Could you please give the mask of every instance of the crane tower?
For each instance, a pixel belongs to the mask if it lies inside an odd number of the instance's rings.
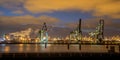
[[[80,18],[78,26],[74,31],[70,32],[70,40],[77,40],[78,42],[83,39],[82,38],[82,37],[81,24],[81,20]]]
[[[48,36],[46,23],[44,23],[41,30],[39,32],[39,38],[42,43],[47,43],[48,41]]]
[[[99,22],[98,26],[97,26],[95,31],[90,33],[90,36],[94,36],[94,37],[97,41],[98,42],[102,42],[102,41],[104,38],[104,20],[101,19]]]

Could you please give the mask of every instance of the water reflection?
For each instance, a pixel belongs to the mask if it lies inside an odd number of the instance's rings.
[[[79,50],[79,45],[70,45],[70,47],[68,51],[67,45],[50,45],[49,43],[45,49],[45,44],[0,44],[0,53],[19,53],[23,52],[24,54],[25,52],[28,53],[26,52],[30,53],[39,52],[37,53],[42,52],[108,52],[108,51],[105,45],[83,45],[81,46],[81,50]],[[115,49],[118,49],[118,45],[117,48]]]
[[[10,51],[10,47],[8,46],[6,46],[4,50],[5,52],[9,52]]]
[[[22,52],[23,50],[23,44],[19,44],[19,52]]]
[[[35,52],[37,52],[39,47],[38,44],[35,44]]]
[[[26,45],[25,49],[26,47],[26,51],[30,51],[30,46],[33,50],[35,48],[31,46],[33,45],[27,44]]]

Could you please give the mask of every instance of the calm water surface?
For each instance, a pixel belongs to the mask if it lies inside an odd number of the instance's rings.
[[[37,53],[52,52],[93,52],[97,53],[104,52],[108,52],[108,50],[105,45],[83,45],[81,46],[81,50],[79,50],[79,45],[70,45],[70,47],[68,50],[67,45],[52,45],[48,44],[46,49],[44,44],[0,44],[0,53]],[[118,49],[117,45],[116,47],[115,45],[115,51],[118,52],[119,52]]]

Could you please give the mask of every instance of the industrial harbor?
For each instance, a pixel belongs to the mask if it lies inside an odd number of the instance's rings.
[[[113,59],[115,60],[120,57],[120,0],[69,0],[0,0],[0,60],[4,59],[6,60],[10,60],[14,59],[17,60],[21,58],[25,60],[28,59],[26,58],[36,60],[37,58],[40,60],[46,60],[44,59],[53,60],[62,60],[67,58],[67,60],[71,59],[76,60],[77,57],[79,60],[83,60],[80,58],[87,59],[92,58],[98,60],[98,59],[103,60]]]
[[[56,38],[50,38],[50,37],[47,30],[48,30],[47,27],[46,23],[43,23],[42,30],[41,28],[38,32],[38,36],[35,38],[30,38],[29,31],[30,33],[31,29],[29,29],[26,31],[22,31],[19,33],[9,33],[4,35],[3,38],[4,39],[0,44],[0,55],[1,53],[0,57],[4,57],[4,55],[10,57],[19,57],[21,56],[22,57],[24,56],[29,57],[29,54],[33,54],[33,53],[35,54],[36,53],[35,57],[44,56],[44,57],[46,56],[41,54],[50,53],[45,55],[48,57],[48,55],[51,56],[64,56],[62,55],[66,54],[66,56],[76,56],[77,53],[77,56],[94,56],[99,53],[100,53],[100,57],[102,55],[103,57],[106,53],[106,55],[110,56],[114,54],[115,54],[119,55],[120,51],[120,39],[118,35],[118,37],[106,38],[104,35],[104,20],[100,20],[98,23],[98,25],[95,31],[93,32],[88,33],[89,35],[89,37],[85,36],[81,36],[83,35],[82,32],[81,24],[82,20],[80,19],[78,24],[78,28],[77,26],[76,29],[71,32],[70,31],[70,35],[63,39],[59,38],[60,37]],[[54,53],[58,54],[59,55],[54,55]],[[20,54],[20,56],[18,55]],[[21,54],[22,53],[24,54]]]
[[[64,38],[57,37],[55,38],[56,37],[51,38],[48,33],[48,32],[47,28],[48,30],[46,23],[43,23],[42,27],[37,33],[36,37],[32,38],[30,37],[30,33],[32,30],[33,29],[29,28],[28,29],[23,31],[10,33],[4,34],[0,41],[0,43],[89,43],[87,42],[92,43],[105,43],[110,42],[114,44],[114,41],[116,45],[117,44],[120,42],[120,37],[119,35],[117,36],[108,37],[104,36],[104,20],[100,20],[98,23],[98,26],[94,28],[96,28],[95,31],[91,32],[88,33],[89,36],[83,36],[82,32],[81,23],[82,20],[80,18],[79,22],[78,27],[69,33],[69,35],[68,35]]]

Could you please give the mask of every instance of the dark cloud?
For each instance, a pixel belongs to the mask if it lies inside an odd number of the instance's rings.
[[[62,11],[71,9],[84,12],[94,11],[92,12],[93,16],[101,17],[102,16],[107,16],[109,17],[104,19],[105,21],[105,30],[107,33],[108,35],[108,33],[112,35],[113,33],[113,35],[115,34],[120,35],[119,33],[120,31],[120,20],[119,22],[120,14],[120,0],[90,0],[92,1],[84,0],[64,0],[66,1],[58,0],[0,0],[0,7],[7,9],[16,14],[20,14],[24,12],[23,11],[25,8],[28,12],[29,11],[33,13],[47,12],[51,12],[58,11],[64,10]],[[43,22],[47,22],[47,24],[55,25],[56,24],[59,22],[59,19],[53,17],[47,16],[43,16],[35,17],[30,15],[26,15],[24,16],[0,16],[0,32],[3,31],[1,32],[9,31],[13,31],[13,30],[15,31],[25,29],[30,27],[34,28],[36,28],[34,27],[39,28]],[[92,18],[94,19],[82,20],[82,27],[83,31],[88,31],[86,32],[90,31],[95,30],[95,28],[97,25],[100,19],[96,18]],[[74,30],[76,26],[77,27],[78,22],[72,22],[70,23],[66,23],[65,26],[70,27],[70,29]],[[64,32],[68,32],[68,31],[63,29],[62,31],[61,29],[61,33]],[[55,30],[58,31],[60,32],[60,30]],[[117,20],[114,19],[119,19]],[[58,29],[60,28],[55,28]],[[54,1],[56,2],[53,2]]]
[[[0,0],[0,7],[2,7],[10,10],[14,10],[23,9],[24,5],[24,0]]]
[[[120,6],[120,0],[101,0],[103,1],[99,0],[90,0],[92,1],[86,0],[78,0],[80,1],[76,0],[69,0],[71,1],[67,0],[62,1],[64,0],[0,0],[0,7],[7,8],[8,10],[12,10],[13,12],[17,10],[21,10],[25,11],[24,10],[34,13],[38,13],[42,12],[40,13],[47,12],[62,11],[60,10],[64,11],[69,10],[76,10],[84,12],[89,12],[94,11],[92,12],[93,16],[108,16],[114,18],[120,18],[120,14],[118,13],[120,13],[120,9],[119,4]]]
[[[24,15],[26,16],[0,16],[0,32],[3,34],[4,33],[17,31],[29,28],[39,28],[40,29],[42,24],[45,22],[46,22],[48,26],[52,26],[57,24],[60,20],[56,18],[48,16],[44,16],[46,15],[42,16],[36,17],[28,15]]]
[[[48,16],[44,16],[46,15],[42,16],[36,17],[28,15],[24,15],[26,16],[0,16],[0,24],[1,26],[6,25],[11,25],[9,26],[14,25],[19,25],[32,24],[43,24],[41,23],[45,22],[49,24],[53,24],[59,22],[59,19]]]

